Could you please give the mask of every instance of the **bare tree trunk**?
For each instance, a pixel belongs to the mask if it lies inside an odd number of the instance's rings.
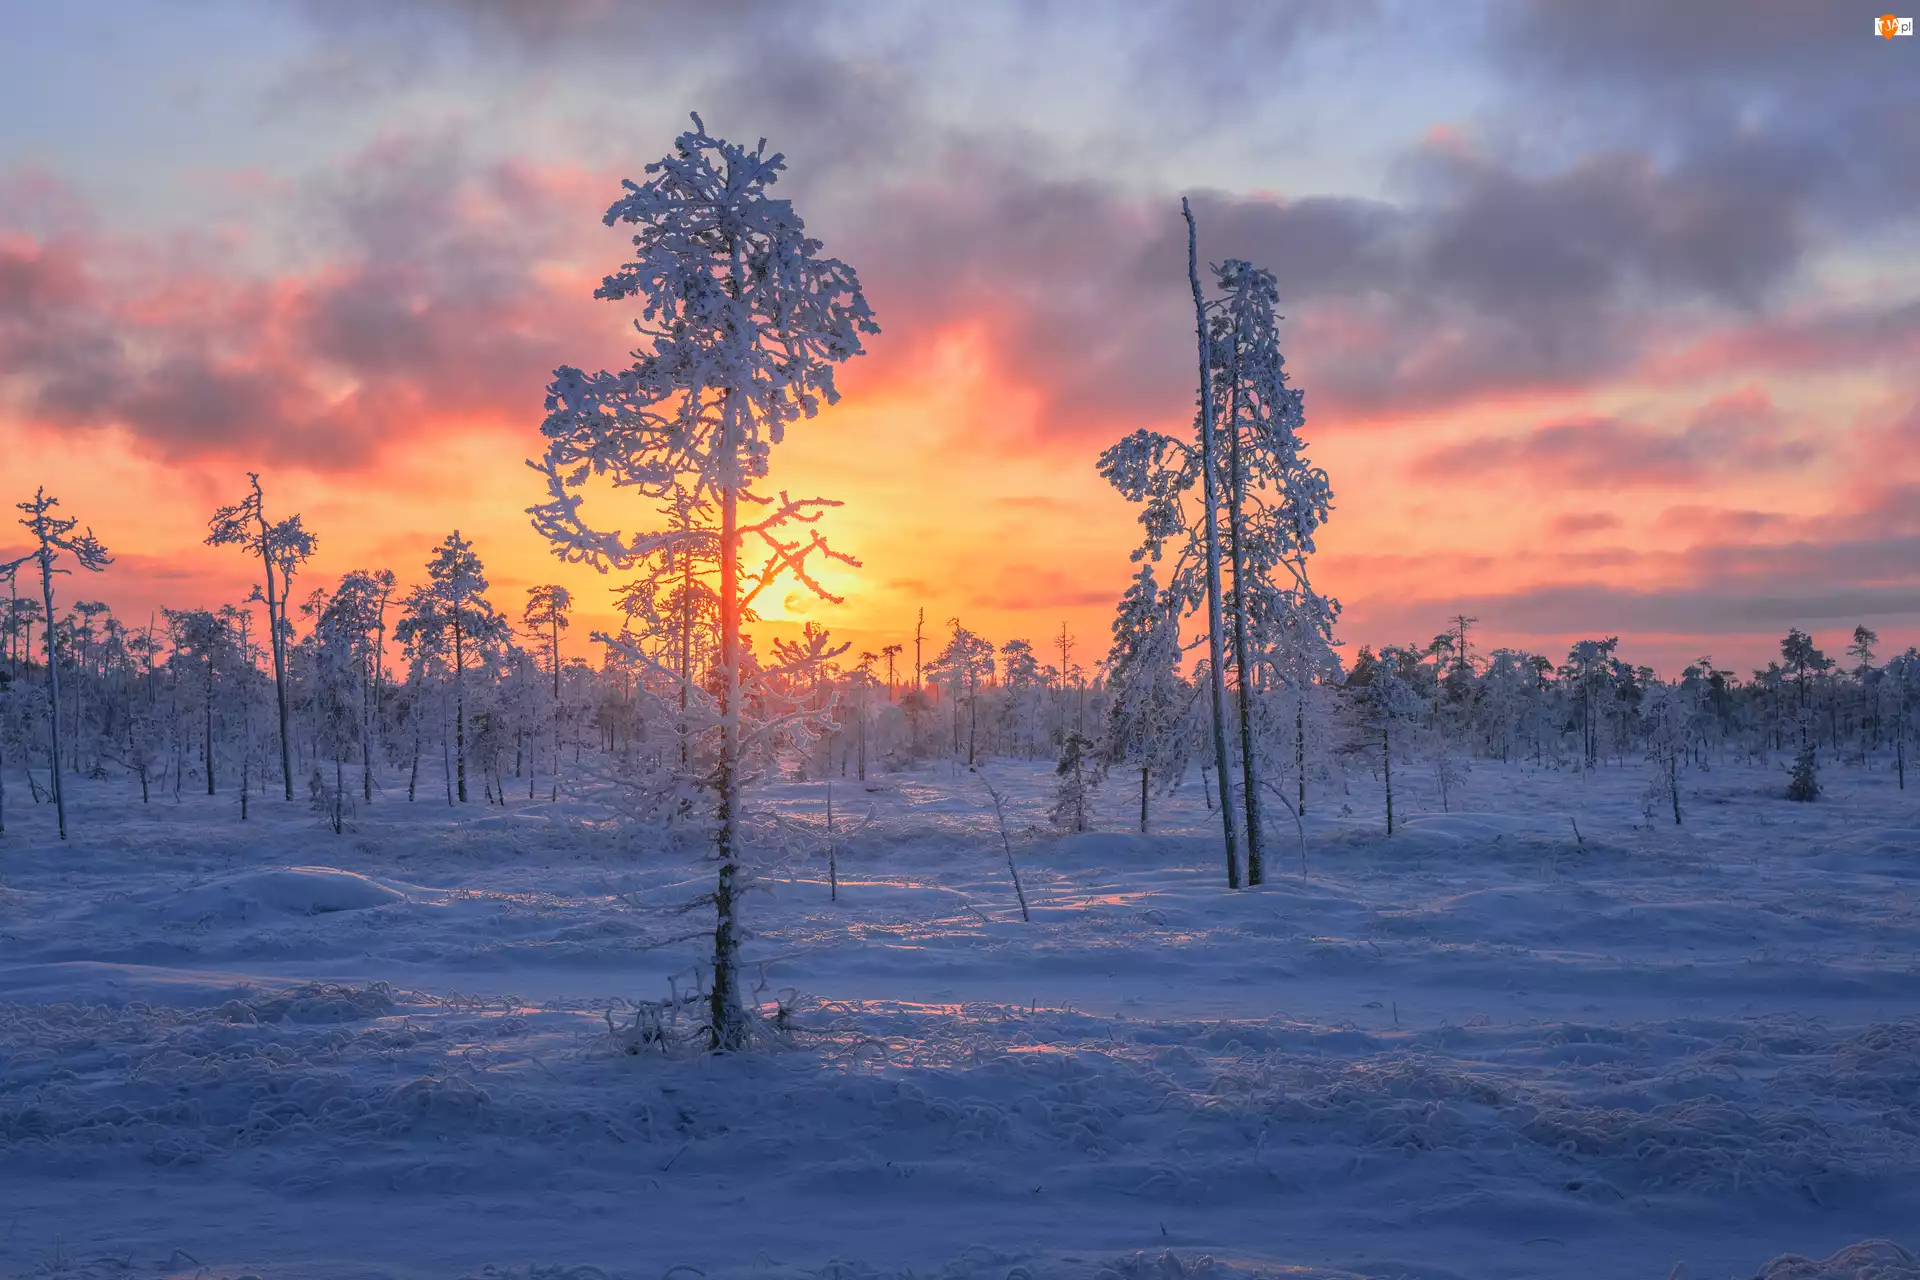
[[[1297,803],[1296,814],[1303,818],[1306,812],[1306,791],[1304,769],[1305,746],[1304,737],[1304,718],[1305,684],[1296,686],[1296,693],[1299,699],[1296,709],[1296,740],[1295,761],[1297,780]]]
[[[1391,778],[1391,746],[1390,721],[1383,720],[1383,772],[1384,776],[1387,835],[1391,837],[1394,827],[1393,798]]]
[[[216,795],[215,776],[215,755],[213,726],[215,690],[215,669],[211,653],[209,653],[205,705],[204,709],[205,721],[204,753],[206,765],[206,793],[210,796]]]
[[[997,825],[1002,838],[1005,855],[1011,879],[1022,916],[1023,922],[1030,922],[1029,908],[1019,876],[1006,823],[1002,798],[985,773],[981,772],[979,776],[986,787],[995,807]]]
[[[459,614],[460,605],[456,604],[454,623],[455,660],[454,675],[456,717],[455,722],[456,739],[455,760],[458,800],[463,804],[468,801],[464,749],[464,718],[463,645]]]
[[[1229,888],[1240,888],[1239,848],[1232,793],[1232,777],[1226,735],[1223,628],[1219,552],[1218,506],[1210,359],[1204,298],[1198,270],[1197,229],[1188,201],[1183,197],[1182,208],[1188,231],[1188,273],[1195,307],[1199,356],[1199,379],[1208,620],[1209,694],[1212,711],[1212,731]]]
[[[738,569],[737,489],[730,484],[723,489],[720,552],[721,658],[723,673],[720,759],[718,769],[717,876],[715,894],[714,969],[710,1005],[710,1047],[725,1052],[748,1048],[749,1027],[738,986],[738,941],[734,917],[739,845],[739,777],[741,738],[741,664]],[[731,420],[726,429],[731,436],[737,429]]]
[[[269,536],[264,514],[260,514],[261,546],[269,617],[270,646],[274,667],[279,736],[285,799],[290,802],[294,799],[292,776],[291,751],[288,729],[288,710],[286,692],[286,667],[280,620],[280,612],[272,562]]]
[[[49,552],[43,542],[40,555],[43,589],[45,638],[50,699],[50,789],[56,808],[59,838],[64,841],[67,837],[63,787],[61,778],[60,697],[51,576],[52,572]]]

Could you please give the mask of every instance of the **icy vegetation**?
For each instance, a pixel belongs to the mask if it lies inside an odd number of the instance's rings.
[[[1579,771],[1480,763],[1443,814],[1432,782],[1409,782],[1391,839],[1371,776],[1339,779],[1306,824],[1309,867],[1233,895],[1218,888],[1214,828],[1194,780],[1167,801],[1154,836],[1133,834],[1134,795],[1095,788],[1091,833],[1059,836],[1051,826],[1053,767],[993,760],[1033,920],[1020,922],[989,796],[963,765],[943,764],[835,787],[838,805],[867,823],[837,845],[838,901],[829,901],[824,850],[793,852],[762,868],[743,959],[778,1045],[716,1058],[674,1032],[673,990],[693,983],[684,902],[701,858],[633,842],[590,797],[475,812],[394,801],[364,808],[349,839],[277,806],[241,827],[218,797],[143,806],[123,782],[69,782],[74,838],[60,844],[50,804],[16,813],[0,886],[0,1199],[13,1228],[0,1241],[4,1274],[272,1276],[655,1276],[678,1264],[718,1275],[1054,1275],[1647,1276],[1753,1276],[1778,1255],[1766,1277],[1904,1277],[1917,1267],[1892,1244],[1849,1246],[1920,1220],[1920,925],[1913,892],[1920,819],[1886,770],[1848,772],[1817,807],[1780,798],[1775,770],[1725,766],[1689,786],[1687,825],[1645,821],[1635,767]],[[826,782],[768,785],[761,835],[820,829]]]

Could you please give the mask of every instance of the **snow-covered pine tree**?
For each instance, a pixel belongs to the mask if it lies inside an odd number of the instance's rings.
[[[556,584],[542,584],[528,589],[528,599],[523,611],[522,622],[534,634],[546,639],[546,648],[554,698],[557,704],[560,696],[561,661],[560,654],[560,633],[569,628],[573,600],[567,588]]]
[[[1909,747],[1915,729],[1914,720],[1916,708],[1920,708],[1920,649],[1911,648],[1884,664],[1878,688],[1881,722],[1894,747],[1898,788],[1904,791]]]
[[[1037,751],[1041,711],[1037,698],[1046,684],[1030,640],[1012,639],[1001,646],[999,658],[1005,701],[1005,714],[1010,740],[1029,756]]]
[[[1670,806],[1675,825],[1682,825],[1682,816],[1678,785],[1679,768],[1687,756],[1693,733],[1693,712],[1680,688],[1667,684],[1657,684],[1646,694],[1641,709],[1647,756],[1655,771],[1647,792],[1650,804],[1664,801]]]
[[[1077,732],[1069,731],[1064,737],[1056,768],[1055,802],[1050,811],[1050,819],[1066,832],[1080,833],[1089,830],[1091,792],[1098,779],[1095,744],[1091,739]]]
[[[808,566],[817,557],[853,561],[832,551],[814,525],[832,500],[765,495],[757,486],[788,424],[837,400],[833,367],[862,352],[861,335],[879,332],[852,267],[825,256],[789,202],[769,195],[785,159],[711,136],[696,115],[693,128],[608,210],[605,222],[634,225],[635,259],[607,278],[595,295],[609,300],[642,297],[641,346],[624,372],[593,374],[561,367],[548,391],[545,458],[533,465],[546,477],[549,500],[531,509],[536,527],[564,560],[624,570],[685,539],[685,534],[623,536],[589,524],[581,512],[582,490],[595,475],[659,501],[681,486],[717,507],[718,526],[703,529],[718,551],[721,636],[710,728],[718,738],[715,767],[706,780],[715,799],[715,921],[708,1036],[717,1051],[747,1048],[753,1029],[740,993],[736,890],[741,871],[743,755],[770,726],[751,719],[740,623],[758,595],[789,574],[821,599],[836,599]],[[758,564],[742,563],[750,548],[764,553]]]
[[[351,586],[343,598],[339,593],[319,608],[309,648],[309,702],[313,739],[318,757],[309,779],[310,806],[323,817],[336,835],[343,833],[354,804],[345,779],[345,763],[358,751],[364,755],[368,740],[364,720],[368,706],[366,687],[369,681],[371,626]],[[330,764],[331,778],[322,773],[321,760]]]
[[[1189,275],[1200,345],[1201,399],[1194,444],[1139,430],[1101,455],[1100,472],[1129,499],[1141,503],[1146,539],[1134,558],[1160,560],[1168,542],[1181,537],[1167,591],[1185,610],[1206,610],[1208,699],[1230,887],[1239,885],[1240,818],[1244,819],[1248,883],[1259,883],[1264,874],[1260,813],[1262,799],[1259,697],[1266,674],[1303,681],[1329,662],[1337,604],[1314,589],[1305,570],[1317,529],[1332,509],[1326,473],[1307,464],[1300,435],[1304,395],[1289,384],[1278,342],[1277,288],[1271,273],[1232,259],[1213,269],[1221,296],[1209,303],[1202,291],[1192,210],[1183,204],[1188,226]],[[1280,665],[1272,659],[1283,640],[1292,650],[1318,649],[1326,654]],[[1241,784],[1236,799],[1228,743],[1229,731],[1239,747]],[[1295,748],[1304,747],[1304,712],[1296,720]],[[1226,705],[1229,672],[1235,688],[1231,713]],[[1224,596],[1223,571],[1232,596]],[[1191,510],[1196,489],[1200,511]]]
[[[1846,653],[1855,661],[1850,673],[1854,682],[1854,696],[1857,700],[1859,761],[1865,763],[1868,753],[1878,745],[1879,732],[1877,686],[1881,674],[1874,664],[1875,650],[1880,638],[1875,631],[1862,624],[1856,626]]]
[[[535,635],[544,635],[552,687],[552,702],[548,710],[552,775],[550,779],[551,799],[557,800],[557,781],[559,770],[561,721],[563,709],[560,633],[570,627],[570,615],[573,604],[571,593],[566,587],[555,584],[543,584],[528,589],[528,598],[521,620]]]
[[[196,661],[202,666],[204,674],[201,690],[202,752],[206,795],[216,795],[216,699],[219,675],[224,672],[230,658],[237,664],[233,641],[222,618],[209,610],[169,610],[164,611],[172,636],[175,652]]]
[[[260,741],[255,712],[261,693],[258,660],[260,656],[252,634],[253,615],[252,610],[232,605],[222,605],[219,616],[230,638],[235,657],[231,722],[235,735],[235,751],[238,767],[238,793],[240,816],[243,821],[249,817],[249,801],[264,744]],[[144,799],[145,775],[143,762],[141,771]],[[149,665],[149,702],[151,698],[151,669]],[[142,723],[136,712],[135,725]],[[150,654],[152,645],[143,646]]]
[[[258,473],[249,473],[251,492],[238,503],[217,509],[209,522],[208,546],[234,545],[261,559],[264,579],[263,601],[267,604],[269,644],[273,659],[282,770],[286,801],[294,799],[287,679],[287,650],[292,635],[287,616],[293,575],[317,548],[317,537],[304,528],[299,514],[271,523],[264,514],[264,496]]]
[[[994,648],[991,643],[962,626],[956,616],[948,621],[952,631],[950,640],[929,666],[930,673],[950,686],[953,692],[956,744],[960,731],[958,718],[961,700],[965,699],[967,710],[966,747],[968,768],[974,768],[977,758],[978,736],[978,706],[980,682],[994,672]]]
[[[1786,671],[1792,675],[1795,692],[1795,719],[1798,729],[1799,744],[1790,773],[1787,795],[1789,799],[1806,803],[1819,797],[1817,745],[1813,727],[1813,709],[1810,702],[1810,687],[1814,676],[1829,669],[1833,664],[1813,643],[1810,636],[1796,628],[1792,628],[1780,644]]]
[[[1107,757],[1110,763],[1129,762],[1140,774],[1140,832],[1148,831],[1150,786],[1156,780],[1162,792],[1172,788],[1186,771],[1193,735],[1184,723],[1193,697],[1177,671],[1182,656],[1177,605],[1162,595],[1150,563],[1143,563],[1119,604],[1113,626],[1114,640],[1108,657],[1108,694]]]
[[[447,629],[436,624],[437,607],[427,586],[416,587],[404,600],[395,633],[407,662],[407,679],[401,695],[407,737],[406,758],[408,773],[407,797],[410,804],[416,799],[426,728],[432,707],[440,702],[450,664],[451,637]],[[448,799],[453,800],[449,782]]]
[[[1196,443],[1190,445],[1162,433],[1139,429],[1101,454],[1098,471],[1128,500],[1142,504],[1139,520],[1145,530],[1144,544],[1133,552],[1133,559],[1160,561],[1170,540],[1181,539],[1167,587],[1183,610],[1205,609],[1207,657],[1202,667],[1219,800],[1228,887],[1240,886],[1240,847],[1227,740],[1224,609],[1221,591],[1222,536],[1219,529],[1221,464],[1213,386],[1214,350],[1199,269],[1196,226],[1189,202],[1183,198],[1182,211],[1187,227],[1188,275],[1196,319],[1199,379]],[[1197,521],[1187,509],[1196,486],[1202,491]]]
[[[18,522],[32,535],[35,549],[28,558],[36,562],[41,576],[50,731],[50,789],[55,803],[59,836],[64,841],[67,836],[64,791],[61,782],[61,718],[57,629],[53,624],[53,576],[71,572],[58,566],[61,552],[69,553],[80,568],[97,573],[113,561],[90,529],[76,534],[79,520],[51,514],[60,502],[41,487],[33,499],[15,505],[26,515]]]
[[[1253,630],[1259,641],[1258,664],[1271,674],[1277,718],[1274,748],[1284,758],[1290,754],[1296,798],[1290,805],[1297,825],[1306,812],[1310,746],[1325,749],[1331,733],[1330,720],[1335,711],[1331,692],[1343,678],[1342,666],[1331,635],[1339,603],[1309,588],[1288,584],[1264,593],[1264,608],[1257,612]],[[1285,805],[1285,794],[1276,787],[1276,793]],[[1303,562],[1299,567],[1303,579],[1306,571]]]
[[[1571,646],[1567,662],[1559,671],[1575,700],[1581,744],[1582,769],[1591,770],[1597,767],[1600,751],[1600,728],[1604,711],[1604,702],[1609,692],[1610,663],[1618,644],[1618,636],[1603,640],[1582,640]]]
[[[430,581],[410,595],[395,636],[404,642],[421,630],[434,630],[444,635],[442,649],[450,664],[453,688],[455,790],[460,803],[468,803],[466,744],[466,701],[465,672],[471,664],[485,661],[511,637],[511,626],[484,595],[490,585],[472,543],[455,530],[436,547],[426,566]]]
[[[1226,506],[1227,560],[1231,573],[1231,654],[1235,675],[1235,716],[1240,749],[1249,885],[1263,881],[1264,862],[1257,692],[1262,668],[1306,683],[1332,660],[1332,627],[1340,606],[1312,586],[1307,569],[1317,531],[1332,511],[1332,493],[1326,472],[1309,464],[1299,432],[1304,422],[1304,392],[1289,385],[1278,334],[1277,285],[1272,274],[1243,260],[1229,259],[1214,269],[1221,296],[1212,316],[1213,386],[1224,440],[1221,492]],[[1286,668],[1261,660],[1284,645],[1294,659]]]
[[[350,754],[359,756],[362,800],[371,803],[373,793],[374,738],[379,718],[379,687],[383,664],[385,613],[396,580],[391,571],[354,570],[345,575],[330,597],[318,592],[302,611],[314,619],[313,641],[317,647],[315,679],[325,692],[315,692],[319,738],[338,747],[338,732],[349,726],[359,737],[345,746],[348,755],[327,755],[338,767]],[[356,705],[350,708],[335,707],[336,700],[350,696]]]
[[[1370,650],[1363,648],[1348,681],[1371,725],[1380,737],[1387,836],[1393,835],[1395,819],[1392,769],[1396,727],[1419,715],[1426,705],[1415,678],[1419,665],[1419,653],[1406,647],[1383,646],[1377,658]]]

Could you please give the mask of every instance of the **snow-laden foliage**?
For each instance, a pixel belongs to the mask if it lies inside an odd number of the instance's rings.
[[[1168,600],[1158,588],[1151,564],[1142,564],[1117,609],[1107,667],[1106,761],[1110,765],[1126,763],[1140,775],[1140,831],[1148,831],[1150,792],[1156,788],[1163,794],[1179,783],[1189,768],[1193,736],[1188,724],[1196,692],[1180,677],[1181,648],[1177,602]]]
[[[271,523],[265,512],[265,498],[258,473],[249,473],[250,492],[237,503],[219,508],[209,520],[208,546],[234,545],[261,560],[263,579],[255,594],[268,606],[266,629],[273,662],[281,762],[285,799],[293,800],[292,742],[290,738],[287,675],[287,647],[293,635],[288,616],[293,576],[318,547],[317,537],[305,528],[299,513]]]
[[[563,366],[548,389],[545,456],[533,465],[546,479],[549,500],[529,510],[535,525],[565,561],[641,572],[645,608],[676,588],[689,592],[695,564],[712,563],[719,635],[710,680],[697,690],[685,662],[677,672],[630,635],[604,637],[650,698],[667,689],[678,704],[688,769],[698,753],[713,763],[694,777],[657,768],[638,785],[656,797],[695,781],[711,800],[716,872],[710,1035],[715,1048],[744,1048],[752,1033],[738,990],[739,925],[735,917],[744,833],[741,790],[752,762],[783,737],[814,734],[820,710],[795,697],[829,657],[822,641],[778,653],[773,664],[751,661],[739,629],[761,594],[786,578],[823,599],[838,600],[818,576],[822,563],[858,564],[829,546],[816,524],[833,500],[761,493],[770,455],[789,424],[837,400],[833,367],[862,352],[861,337],[878,331],[853,268],[823,254],[789,201],[772,197],[784,158],[712,137],[696,115],[693,127],[606,211],[606,223],[634,226],[634,258],[602,282],[597,298],[641,300],[640,346],[627,370],[591,374]],[[583,514],[585,491],[596,479],[674,508],[666,528],[629,535]],[[691,600],[680,604],[683,630],[691,621]]]
[[[62,840],[66,837],[66,806],[61,774],[61,731],[62,721],[59,673],[58,632],[51,622],[55,618],[53,580],[56,575],[70,573],[60,562],[65,551],[82,570],[99,572],[112,562],[109,554],[90,529],[78,533],[79,519],[52,514],[60,501],[40,488],[32,499],[15,505],[24,514],[18,523],[27,530],[35,549],[27,556],[4,567],[12,574],[28,559],[36,563],[41,581],[43,629],[48,681],[49,783]]]
[[[1304,754],[1306,689],[1333,669],[1333,628],[1339,604],[1313,587],[1307,570],[1317,531],[1332,511],[1332,491],[1325,471],[1309,465],[1302,437],[1304,394],[1289,382],[1279,342],[1278,287],[1271,273],[1234,258],[1212,268],[1217,296],[1208,302],[1202,294],[1189,212],[1189,256],[1201,344],[1200,409],[1192,442],[1143,428],[1102,454],[1099,471],[1127,498],[1140,504],[1145,538],[1134,559],[1155,562],[1172,558],[1166,591],[1181,612],[1201,613],[1214,683],[1209,689],[1230,885],[1237,882],[1236,812],[1244,815],[1248,883],[1264,878],[1262,762],[1271,755],[1272,725],[1262,723],[1268,693],[1273,686],[1290,690],[1296,703],[1294,755]],[[1238,791],[1228,784],[1230,744],[1240,763]],[[1231,710],[1224,703],[1229,672],[1233,689]]]

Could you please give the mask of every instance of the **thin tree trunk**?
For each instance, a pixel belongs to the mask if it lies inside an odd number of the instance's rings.
[[[1212,711],[1212,731],[1229,888],[1240,888],[1239,846],[1232,794],[1232,777],[1226,735],[1223,628],[1220,573],[1217,486],[1211,376],[1205,304],[1198,271],[1197,230],[1189,203],[1183,196],[1182,207],[1188,230],[1188,273],[1195,307],[1199,358],[1199,390],[1204,504],[1209,663],[1209,694]]]
[[[60,698],[51,577],[52,573],[50,553],[43,542],[40,554],[45,615],[43,630],[45,634],[50,701],[50,789],[56,808],[59,838],[64,841],[67,837],[64,797],[60,767]]]
[[[1233,575],[1233,642],[1242,772],[1242,788],[1246,822],[1245,830],[1247,885],[1261,885],[1264,878],[1258,766],[1251,723],[1252,673],[1248,655],[1245,578],[1247,572],[1244,545],[1244,479],[1240,457],[1238,339],[1236,334],[1227,429],[1229,464],[1229,509],[1230,553]]]
[[[1382,731],[1383,735],[1383,772],[1384,776],[1387,835],[1392,836],[1394,827],[1393,796],[1391,780],[1391,744],[1390,721],[1383,721]]]
[[[269,616],[270,648],[274,664],[278,724],[285,799],[290,802],[294,799],[292,776],[291,746],[289,736],[285,662],[280,621],[280,612],[271,555],[268,527],[262,513],[257,515],[261,531],[261,550]]]
[[[454,673],[456,724],[455,766],[457,774],[457,791],[460,804],[468,802],[464,749],[464,723],[463,640],[459,614],[460,605],[456,603],[454,620],[455,664]]]
[[[1146,766],[1141,768],[1140,813],[1140,819],[1139,828],[1142,834],[1146,834],[1148,827],[1149,780],[1149,770]]]
[[[1306,791],[1304,769],[1305,746],[1304,741],[1304,684],[1296,687],[1296,693],[1299,699],[1296,709],[1296,745],[1295,760],[1297,780],[1297,815],[1303,818],[1306,812]]]
[[[738,943],[734,916],[739,836],[739,777],[741,733],[740,625],[738,591],[738,563],[737,490],[731,483],[723,488],[720,554],[721,661],[723,668],[720,762],[718,768],[717,876],[715,893],[714,970],[710,1004],[711,1048],[726,1051],[748,1048],[749,1028],[738,987]],[[731,419],[724,428],[731,437],[738,429]]]
[[[206,766],[206,793],[210,796],[216,795],[215,776],[214,734],[213,730],[215,687],[215,668],[211,654],[209,654],[205,706],[205,728],[204,751]]]

